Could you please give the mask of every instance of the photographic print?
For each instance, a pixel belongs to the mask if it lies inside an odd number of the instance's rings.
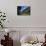
[[[17,6],[17,15],[20,16],[18,15],[23,16],[29,16],[31,11],[30,10],[30,6]]]

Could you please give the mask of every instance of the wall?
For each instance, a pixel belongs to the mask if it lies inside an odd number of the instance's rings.
[[[20,36],[26,33],[26,34],[31,31],[42,31],[46,31],[46,7],[45,3],[46,5],[46,0],[42,1],[44,0],[0,0],[0,9],[5,12],[6,12],[8,22],[4,24],[7,24],[4,26],[8,27],[9,30],[9,28],[14,30],[17,31],[21,31],[20,34],[21,32]],[[29,16],[17,16],[17,11],[16,13],[17,9],[17,6],[20,5],[22,5],[20,4],[27,5],[31,6],[31,15]],[[22,32],[24,31],[25,33]],[[25,32],[25,31],[26,31],[27,32]],[[16,35],[17,35],[17,34],[16,33]],[[45,32],[45,33],[46,33],[46,32]]]
[[[46,0],[42,1],[44,0],[0,0],[0,8],[1,10],[6,12],[7,17],[8,21],[6,25],[8,27],[46,27],[46,7],[45,3],[46,5]],[[17,16],[17,6],[19,5],[23,5],[21,4],[26,5],[27,5],[31,7],[31,15],[29,16]]]

